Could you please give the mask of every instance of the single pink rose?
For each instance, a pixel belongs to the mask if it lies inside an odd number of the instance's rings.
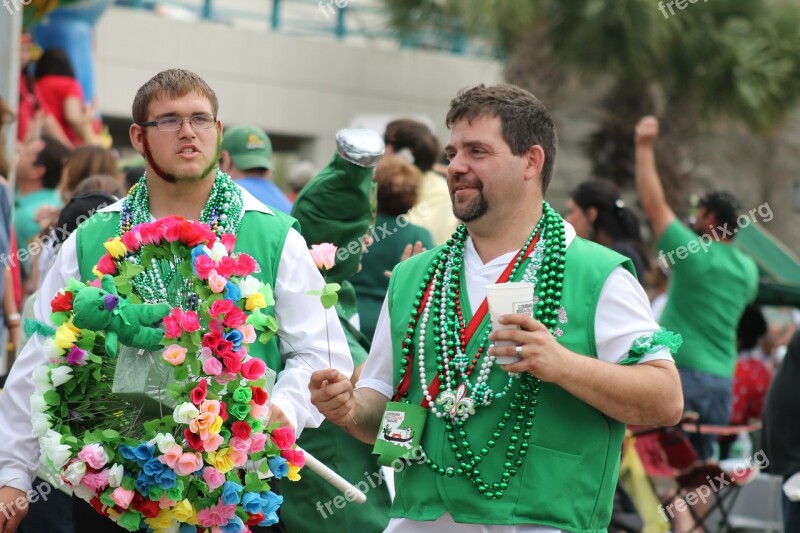
[[[229,300],[225,299],[221,299],[214,302],[209,309],[209,314],[212,318],[216,318],[221,315],[229,313],[234,307],[234,303]]]
[[[225,372],[219,375],[214,376],[214,380],[219,384],[223,385],[228,383],[240,377],[236,374],[231,372]]]
[[[88,473],[82,478],[81,483],[94,492],[100,492],[106,488],[109,484],[109,479],[107,471],[103,471],[95,473]]]
[[[147,223],[139,226],[139,232],[141,239],[142,244],[156,244],[160,243],[163,233],[157,225],[153,223]]]
[[[217,359],[213,357],[210,357],[203,361],[202,366],[203,371],[206,375],[213,376],[218,376],[222,371],[222,363]]]
[[[109,459],[108,456],[102,446],[98,443],[87,445],[85,445],[78,454],[79,458],[92,468],[98,470],[104,467],[107,463]]]
[[[225,476],[216,469],[212,467],[208,466],[203,469],[203,478],[207,485],[210,491],[216,490],[216,489],[224,484],[225,480]]]
[[[167,217],[167,218],[160,220],[164,237],[170,242],[174,242],[179,241],[180,237],[181,226],[181,222],[177,219],[173,217]]]
[[[310,251],[313,260],[318,269],[323,270],[329,270],[333,268],[336,258],[337,246],[331,243],[323,243],[319,244],[315,244],[311,246]]]
[[[181,325],[185,331],[190,333],[199,330],[200,328],[199,318],[197,312],[193,311],[187,311],[182,314],[181,321]]]
[[[172,339],[179,338],[182,334],[183,331],[178,320],[173,314],[165,316],[163,320],[163,324],[165,329],[165,337]]]
[[[162,353],[163,359],[174,366],[178,366],[184,362],[187,351],[187,349],[183,347],[176,344],[172,344],[164,349]]]
[[[305,457],[303,451],[298,449],[289,449],[281,451],[281,456],[285,459],[290,463],[295,465],[301,468],[305,465]]]
[[[223,322],[224,325],[229,328],[238,328],[244,325],[247,319],[247,316],[244,311],[243,311],[237,307],[234,307],[228,311],[225,316]]]
[[[175,469],[177,463],[181,457],[184,453],[183,449],[179,444],[175,444],[164,454],[158,457],[159,461],[173,469]]]
[[[233,258],[229,257],[222,257],[219,262],[216,266],[218,273],[226,278],[230,278],[234,273],[236,266],[236,262]]]
[[[268,403],[261,404],[257,404],[254,400],[250,402],[251,409],[249,414],[254,418],[260,420],[268,420],[270,411],[270,407]]]
[[[160,510],[161,509],[168,509],[174,506],[177,502],[173,500],[170,500],[164,492],[158,501]]]
[[[209,434],[207,438],[203,442],[203,451],[208,452],[217,451],[224,442],[224,438],[218,434]]]
[[[134,497],[134,492],[121,487],[117,487],[112,493],[110,497],[115,503],[117,505],[123,509],[127,509],[132,501]]]
[[[233,272],[235,276],[244,277],[251,274],[255,272],[256,268],[256,263],[254,259],[250,256],[246,254],[240,254],[236,261],[236,265]]]
[[[285,426],[281,426],[271,431],[271,437],[274,443],[282,450],[291,448],[294,444],[296,439],[294,430],[292,428]]]
[[[237,437],[232,437],[229,442],[229,446],[234,450],[245,452],[249,451],[252,444],[252,438],[244,439]]]
[[[220,238],[226,250],[229,254],[233,252],[235,243],[237,238],[232,234],[223,234]]]
[[[257,358],[252,358],[241,365],[241,373],[244,378],[250,381],[254,381],[260,379],[264,374],[266,370],[266,364],[261,360]]]
[[[180,476],[187,476],[199,470],[203,467],[203,460],[201,454],[197,453],[184,453],[180,458],[174,467],[175,472]]]
[[[246,324],[238,329],[243,335],[242,342],[246,344],[251,344],[255,342],[257,337],[254,326],[251,324]]]
[[[99,272],[104,275],[107,274],[116,274],[117,268],[111,255],[109,254],[104,254],[98,262],[96,267]]]
[[[128,231],[121,236],[121,240],[124,245],[128,251],[133,253],[138,252],[141,247],[141,243],[137,232],[132,231]]]
[[[260,452],[264,450],[266,442],[267,435],[264,433],[254,433],[251,437],[252,443],[249,450],[251,454]]]
[[[211,270],[215,268],[215,263],[208,255],[204,254],[199,254],[194,261],[194,267],[197,273],[198,278],[202,280],[208,279],[209,274]]]
[[[199,406],[201,413],[207,413],[215,415],[215,416],[220,414],[220,402],[217,400],[204,400]]]
[[[227,279],[222,276],[218,274],[216,270],[212,269],[209,274],[208,279],[209,287],[213,293],[218,294],[223,292],[227,283]]]
[[[245,451],[241,451],[233,449],[227,454],[231,459],[235,467],[241,467],[246,463],[248,459],[248,455]]]

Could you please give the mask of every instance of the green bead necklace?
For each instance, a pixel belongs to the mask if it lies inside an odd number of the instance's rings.
[[[477,490],[488,499],[502,498],[511,478],[524,463],[528,450],[541,380],[528,373],[511,377],[502,391],[493,394],[485,384],[492,366],[487,351],[488,331],[484,336],[471,363],[466,355],[465,325],[460,309],[460,275],[467,232],[465,226],[461,225],[429,267],[418,289],[401,350],[402,354],[400,374],[402,381],[413,366],[414,338],[418,336],[418,354],[421,385],[424,399],[438,418],[445,418],[447,438],[458,465],[445,467],[426,457],[425,464],[438,474],[445,477],[466,476]],[[543,216],[516,257],[509,279],[513,278],[525,260],[525,253],[539,231],[540,239],[522,279],[536,283],[534,302],[536,306],[535,316],[552,334],[558,323],[558,314],[563,286],[566,245],[563,219],[544,201]],[[483,355],[484,360],[480,371],[485,374],[472,389],[474,407],[489,405],[491,401],[509,393],[515,380],[520,385],[487,442],[479,451],[473,451],[465,426],[472,406],[467,401],[466,412],[457,412],[455,416],[446,417],[446,411],[435,411],[433,396],[427,388],[424,365],[426,328],[432,308],[436,309],[431,322],[436,358],[436,371],[448,394],[452,391],[452,384],[457,382],[469,386],[469,377]],[[510,427],[511,433],[505,455],[504,469],[497,482],[486,482],[479,466]],[[409,402],[406,391],[398,400]]]
[[[178,275],[176,270],[180,262],[179,258],[173,257],[172,261],[154,259],[149,268],[131,280],[135,293],[140,296],[145,303],[167,302],[174,306],[189,309],[191,296],[191,282]],[[236,235],[241,225],[244,211],[241,191],[229,176],[217,169],[209,198],[201,213],[199,221],[207,224],[218,236],[228,233]],[[121,235],[139,224],[151,222],[146,174],[130,190],[128,196],[123,200],[118,235]],[[140,264],[140,253],[128,257],[136,264]]]

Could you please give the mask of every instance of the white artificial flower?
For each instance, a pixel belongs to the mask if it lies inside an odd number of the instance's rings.
[[[39,366],[32,372],[32,379],[34,386],[35,393],[43,396],[47,392],[54,389],[54,388],[50,379],[49,370],[48,366]]]
[[[52,425],[50,421],[50,416],[47,415],[41,412],[34,412],[31,417],[33,432],[34,436],[41,437],[45,435],[49,429],[51,429]]]
[[[72,487],[73,493],[77,497],[88,502],[98,495],[93,491],[81,483],[79,486]]]
[[[43,437],[40,437],[40,445],[41,453],[49,462],[49,466],[59,472],[70,459],[72,455],[71,448],[67,445],[61,444],[61,435],[49,428]]]
[[[170,434],[158,433],[154,440],[157,445],[160,452],[163,453],[167,453],[176,443],[174,437]]]
[[[223,243],[219,240],[216,240],[210,251],[209,255],[214,262],[219,262],[223,257],[227,257],[228,253]]]
[[[120,464],[115,464],[108,469],[109,486],[113,488],[119,487],[123,478],[124,470],[123,466]]]
[[[59,366],[51,369],[51,379],[54,386],[57,387],[67,382],[72,379],[72,368],[68,366]]]
[[[85,475],[87,469],[85,463],[81,461],[75,461],[69,465],[63,473],[62,476],[64,480],[74,487],[78,486]]]
[[[200,411],[192,404],[188,402],[184,402],[176,407],[173,414],[173,418],[176,423],[184,424],[188,424],[200,414]]]
[[[39,392],[35,392],[31,398],[31,411],[33,414],[42,413],[47,409],[47,404],[43,397],[43,394],[37,393]]]
[[[251,275],[249,275],[242,279],[238,283],[242,298],[247,298],[252,295],[258,292],[262,288],[263,283]]]

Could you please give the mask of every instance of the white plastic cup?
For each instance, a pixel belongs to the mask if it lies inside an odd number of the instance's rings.
[[[486,285],[486,294],[493,331],[508,329],[519,329],[517,325],[502,325],[498,321],[501,316],[511,314],[525,314],[533,317],[534,284],[525,282],[511,282],[507,283]],[[518,355],[512,356],[496,356],[496,362],[502,365],[511,364],[520,360]],[[496,346],[516,345],[509,341],[494,341]]]

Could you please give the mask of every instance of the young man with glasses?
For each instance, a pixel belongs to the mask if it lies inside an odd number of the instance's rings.
[[[280,327],[280,347],[276,339],[265,345],[254,345],[249,353],[265,360],[270,367],[282,373],[272,393],[270,422],[283,422],[301,431],[305,426],[318,426],[323,418],[310,403],[307,386],[312,370],[333,366],[349,377],[352,368],[348,347],[334,310],[329,310],[327,320],[320,320],[319,300],[307,296],[306,291],[323,286],[323,280],[310,257],[306,244],[296,229],[296,221],[261,204],[217,168],[222,137],[222,124],[217,118],[218,101],[214,92],[200,77],[183,69],[163,70],[139,89],[134,101],[130,138],[134,148],[146,158],[146,172],[127,197],[103,210],[66,240],[51,272],[45,280],[36,307],[36,319],[49,323],[49,304],[56,292],[66,285],[70,278],[93,280],[92,268],[104,251],[102,243],[137,224],[170,215],[203,221],[219,234],[236,233],[236,250],[252,255],[261,266],[260,280],[273,286],[276,303],[273,311]],[[41,336],[35,336],[26,346],[9,377],[5,391],[0,398],[0,478],[0,533],[14,532],[27,511],[27,497],[37,465],[38,443],[33,435],[30,415],[31,375],[36,367],[47,363]],[[73,499],[73,520],[76,531],[106,532],[123,530],[82,502]],[[134,287],[146,302],[163,301],[164,295],[135,278]],[[325,322],[331,330],[326,334]]]

